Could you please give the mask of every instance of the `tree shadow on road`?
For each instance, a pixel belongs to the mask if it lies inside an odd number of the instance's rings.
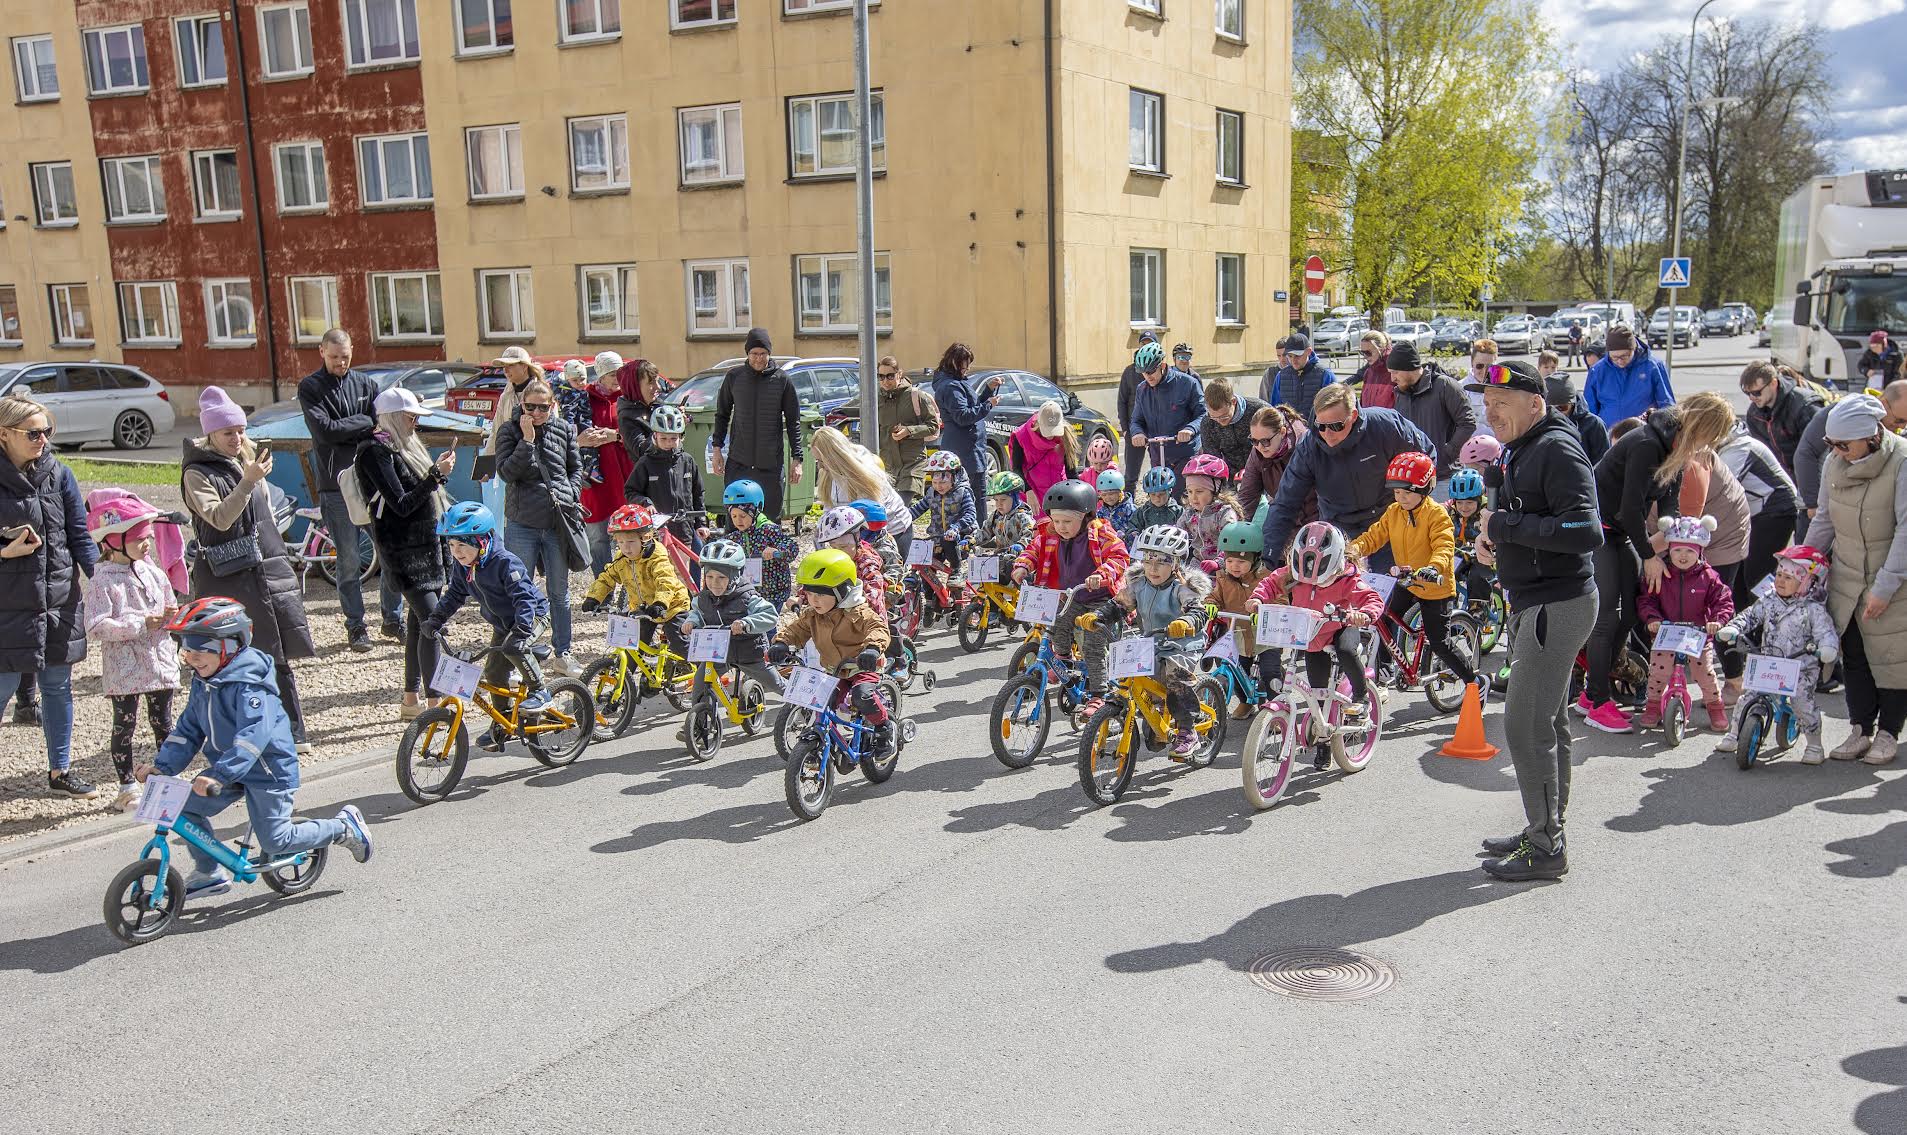
[[[1745,772],[1736,768],[1731,754],[1718,754],[1694,766],[1661,767],[1644,771],[1642,777],[1653,782],[1634,813],[1605,821],[1605,827],[1618,832],[1641,833],[1678,825],[1729,826],[1773,819],[1805,804],[1865,788],[1881,780],[1878,771],[1868,766],[1840,764],[1805,766],[1786,760]]]
[[[99,958],[131,948],[120,940],[100,921],[47,935],[0,942],[0,970],[14,970],[48,974],[69,972]],[[234,901],[213,905],[211,900],[189,900],[168,933],[168,937],[226,928],[265,913],[344,893],[339,889],[314,890],[283,898],[264,889],[261,882],[259,891]]]

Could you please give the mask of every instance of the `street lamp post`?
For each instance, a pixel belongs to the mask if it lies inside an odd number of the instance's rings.
[[[880,452],[877,400],[877,352],[873,182],[871,128],[871,69],[868,0],[854,0],[853,15],[855,80],[857,249],[860,323],[860,441],[872,453]]]
[[[1684,207],[1683,199],[1689,113],[1693,96],[1693,74],[1696,38],[1701,14],[1717,0],[1704,0],[1692,17],[1687,49],[1680,127],[1680,141],[1674,191],[1671,258],[1679,259]],[[1678,290],[1669,288],[1670,298],[1664,367],[1673,386],[1674,326],[1678,312]]]

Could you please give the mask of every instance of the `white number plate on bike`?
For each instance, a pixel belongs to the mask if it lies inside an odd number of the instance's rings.
[[[784,693],[784,700],[789,703],[820,712],[828,709],[833,698],[837,679],[823,670],[807,667],[798,667],[792,673]]]
[[[191,794],[190,780],[154,773],[148,775],[135,817],[139,823],[169,824],[177,819]]]
[[[1299,649],[1307,649],[1316,632],[1318,613],[1308,609],[1278,604],[1259,604],[1254,638],[1260,647],[1270,646]]]
[[[1765,599],[1775,594],[1775,580],[1772,574],[1752,589],[1752,594],[1759,599]]]
[[[1023,586],[1020,590],[1015,606],[1016,619],[1021,622],[1049,626],[1055,624],[1063,593],[1057,589]]]
[[[906,563],[911,566],[928,566],[933,562],[934,540],[923,537],[917,537],[910,542],[906,556]]]
[[[1744,688],[1750,691],[1781,695],[1793,695],[1800,691],[1802,660],[1762,655],[1748,655],[1744,671]]]
[[[1367,571],[1360,574],[1364,585],[1374,591],[1384,603],[1388,604],[1391,596],[1400,581],[1386,572]]]
[[[973,583],[997,583],[1000,579],[1001,557],[992,555],[971,557],[968,566],[968,580]]]
[[[743,582],[759,585],[763,580],[763,560],[759,557],[745,559],[742,577]]]
[[[470,699],[476,694],[482,669],[474,663],[466,662],[447,653],[442,653],[439,658],[429,685],[443,695]]]
[[[1702,628],[1683,624],[1663,623],[1658,629],[1652,649],[1659,651],[1665,651],[1691,658],[1700,657],[1706,646],[1706,634]]]
[[[1237,664],[1241,659],[1236,631],[1229,628],[1218,636],[1206,651],[1204,657],[1224,660]]]
[[[1156,664],[1156,645],[1150,637],[1124,639],[1113,644],[1109,653],[1108,673],[1114,679],[1146,677],[1154,676]]]
[[[617,615],[609,615],[606,639],[606,645],[611,648],[622,648],[633,649],[641,644],[640,620],[632,617]]]
[[[732,633],[729,628],[707,628],[694,630],[690,633],[687,657],[690,662],[723,664],[727,662]]]

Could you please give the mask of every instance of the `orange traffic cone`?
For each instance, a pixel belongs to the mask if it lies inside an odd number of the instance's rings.
[[[1488,761],[1498,754],[1498,748],[1488,743],[1485,737],[1479,688],[1475,682],[1466,685],[1455,736],[1439,750],[1443,756],[1465,759]]]

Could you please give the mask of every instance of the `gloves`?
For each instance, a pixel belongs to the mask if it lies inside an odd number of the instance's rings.
[[[1075,620],[1075,627],[1080,630],[1087,631],[1094,631],[1098,628],[1099,620],[1098,612],[1088,611],[1079,615]]]
[[[768,662],[778,665],[788,662],[794,657],[794,651],[788,644],[780,642],[773,642],[768,647],[765,653],[765,657]]]
[[[592,597],[587,597],[579,604],[578,609],[581,613],[588,614],[597,612],[601,607],[601,601]]]
[[[1817,650],[1816,655],[1824,667],[1831,667],[1839,656],[1839,652],[1831,646],[1824,646]]]
[[[940,538],[940,543],[945,547],[953,548],[957,546],[959,541],[958,533],[953,532],[945,532]]]
[[[1166,632],[1169,637],[1178,638],[1188,637],[1193,634],[1193,628],[1191,623],[1184,619],[1175,619],[1166,627]]]
[[[873,671],[878,669],[881,663],[882,656],[878,648],[868,647],[861,651],[857,657],[856,662],[859,668],[864,671]]]
[[[652,603],[643,608],[643,614],[653,621],[660,621],[666,613],[666,607],[660,603]]]
[[[1737,628],[1730,626],[1724,626],[1715,636],[1717,641],[1726,645],[1732,644],[1740,637],[1740,632]]]
[[[1418,579],[1428,584],[1435,585],[1441,582],[1441,572],[1435,566],[1428,566],[1417,570],[1415,574]]]
[[[443,626],[439,623],[428,621],[421,628],[421,632],[426,640],[436,640],[443,638]]]

